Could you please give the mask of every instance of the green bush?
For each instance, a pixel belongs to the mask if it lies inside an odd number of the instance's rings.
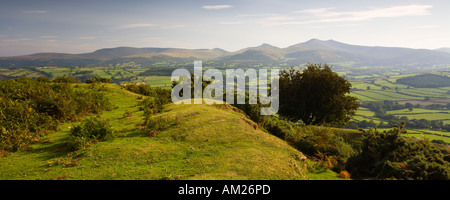
[[[129,91],[139,94],[152,97],[158,98],[166,103],[170,102],[171,100],[171,90],[159,88],[153,88],[149,85],[145,84],[140,84],[130,83],[123,86],[122,87]]]
[[[65,77],[67,76],[61,76],[54,78],[52,81],[56,83],[81,83],[81,81],[75,79],[75,78],[71,76]]]
[[[111,83],[111,79],[109,78],[95,77],[93,78],[88,78],[86,81],[86,83],[90,84],[91,83]]]
[[[141,124],[140,129],[143,133],[151,137],[155,136],[162,131],[173,125],[176,125],[181,123],[181,117],[177,116],[173,117],[165,116],[152,116],[148,115],[148,117],[147,115],[143,124]]]
[[[364,132],[363,138],[363,142],[360,153],[354,157],[350,158],[348,162],[347,168],[354,177],[362,178],[391,179],[389,178],[400,179],[429,180],[450,180],[450,166],[448,162],[444,160],[443,153],[436,149],[428,139],[417,141],[409,141],[400,135],[407,132],[404,128],[404,122],[403,124],[388,131],[379,132],[375,129]]]
[[[287,141],[291,141],[291,142],[295,140],[295,136],[300,129],[298,125],[292,122],[282,119],[281,119],[277,116],[261,116],[262,120],[259,124],[259,125],[273,135],[277,136],[278,137]]]
[[[307,155],[314,157],[320,161],[328,167],[336,171],[341,171],[345,169],[345,165],[348,158],[352,157],[356,153],[352,146],[346,142],[344,140],[341,136],[337,135],[332,132],[331,128],[327,127],[317,127],[305,126],[301,132],[301,135],[295,143],[296,148]]]
[[[79,87],[75,88],[68,84],[66,78],[56,79],[61,81],[56,81],[52,82],[40,80],[34,80],[30,78],[19,78],[8,80],[0,81],[0,124],[1,128],[0,133],[0,150],[15,151],[26,148],[30,144],[39,140],[41,136],[55,130],[59,122],[69,121],[73,121],[90,114],[97,114],[112,107],[105,95],[100,92]]]
[[[69,142],[69,146],[76,150],[84,148],[90,144],[95,142],[100,141],[111,139],[114,137],[114,132],[111,128],[107,120],[97,116],[88,118],[85,122],[80,125],[73,127],[71,131],[71,136]]]
[[[45,135],[51,131],[56,129],[58,122],[42,113],[37,112],[34,108],[29,107],[27,103],[13,100],[0,97],[0,150],[15,151],[26,148],[30,144],[39,140],[41,136]]]

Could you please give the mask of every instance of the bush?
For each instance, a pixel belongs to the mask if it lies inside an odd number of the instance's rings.
[[[258,124],[261,126],[270,133],[278,137],[287,141],[291,141],[295,140],[295,136],[300,129],[298,125],[292,122],[282,119],[281,119],[277,116],[260,116],[264,119]]]
[[[149,115],[147,115],[144,122],[140,127],[140,130],[147,135],[151,137],[155,136],[163,130],[164,130],[173,125],[176,125],[181,123],[181,117],[177,116],[173,117],[165,116],[159,116],[153,117]]]
[[[95,77],[93,78],[88,78],[86,81],[86,83],[90,84],[95,83],[109,83],[107,84],[111,83],[111,79],[109,78]]]
[[[140,103],[143,109],[145,117],[146,116],[153,114],[162,112],[163,108],[164,101],[161,101],[161,98],[147,98]]]
[[[69,146],[76,150],[84,148],[90,144],[99,141],[111,139],[114,137],[114,132],[111,128],[107,120],[103,119],[97,115],[96,117],[92,117],[87,119],[83,124],[73,127],[71,131],[71,137],[69,141]]]
[[[0,150],[13,151],[24,149],[30,144],[39,140],[44,135],[56,130],[58,123],[66,121],[73,121],[87,115],[100,113],[104,110],[110,110],[112,106],[109,101],[103,93],[93,90],[77,87],[73,87],[68,83],[75,82],[73,78],[67,77],[60,77],[51,82],[44,78],[36,80],[26,78],[22,78],[0,81]]]
[[[145,84],[140,84],[130,83],[123,86],[122,87],[129,91],[139,94],[152,97],[158,98],[166,103],[170,102],[171,100],[171,90],[158,88],[153,88],[149,85]]]
[[[9,99],[4,99],[0,98],[0,150],[15,151],[26,148],[30,144],[39,140],[41,136],[45,135],[51,131],[56,129],[58,123],[51,118],[42,113],[39,113],[34,109],[28,106],[26,102],[13,101]]]
[[[58,83],[81,83],[81,81],[75,79],[75,78],[71,76],[65,77],[67,76],[60,76],[55,78],[54,77],[53,82]]]
[[[401,179],[428,180],[450,180],[450,166],[448,162],[444,160],[442,152],[435,148],[430,141],[426,139],[414,142],[408,141],[400,135],[407,132],[404,128],[404,122],[400,127],[396,126],[391,130],[382,132],[372,129],[363,133],[363,142],[360,153],[354,157],[349,159],[347,169],[351,172],[352,176],[360,178],[365,178],[369,177],[379,179],[386,179],[390,178]]]
[[[332,133],[331,128],[327,127],[311,127],[307,126],[309,127],[304,127],[299,139],[295,143],[296,148],[307,155],[312,156],[318,159],[326,166],[338,172],[345,169],[345,165],[348,158],[352,157],[356,153],[350,144],[346,143],[342,137],[338,135]]]

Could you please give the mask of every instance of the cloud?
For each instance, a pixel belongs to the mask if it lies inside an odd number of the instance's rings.
[[[227,25],[237,25],[244,24],[244,22],[240,21],[221,21],[223,22],[219,22],[218,24]]]
[[[413,29],[426,29],[437,28],[440,26],[436,25],[425,25],[421,26],[417,26],[411,27]]]
[[[1,40],[4,42],[20,42],[33,40],[30,38],[20,38],[18,39],[11,39]]]
[[[216,10],[225,9],[233,7],[232,5],[206,5],[201,7],[204,9],[209,10]]]
[[[58,36],[40,36],[40,38],[47,39],[51,38],[55,38]]]
[[[79,37],[79,39],[84,40],[91,40],[96,39],[96,37],[90,36],[87,36],[83,37]]]
[[[45,10],[28,10],[26,11],[21,11],[22,13],[29,14],[44,14],[49,12]]]
[[[431,14],[430,9],[434,6],[430,5],[423,5],[411,4],[413,5],[395,6],[376,8],[354,11],[338,11],[336,7],[317,8],[297,11],[285,14],[262,14],[240,15],[236,16],[246,23],[255,23],[267,26],[282,25],[308,25],[322,23],[351,23],[349,24],[343,24],[343,26],[353,26],[358,23],[381,18],[394,18],[401,17],[422,16]]]
[[[378,18],[390,18],[412,16],[422,16],[431,14],[429,9],[433,7],[432,5],[420,5],[412,4],[414,5],[398,6],[394,6],[382,8],[375,8],[368,10],[359,11],[343,12],[332,11],[337,8],[325,8],[311,9],[294,12],[296,13],[312,15],[314,17],[318,18],[318,19],[310,22],[345,22],[366,21]]]
[[[142,23],[137,23],[135,24],[127,24],[120,26],[114,29],[117,29],[115,30],[120,29],[130,29],[137,28],[150,27],[155,26],[154,24]]]

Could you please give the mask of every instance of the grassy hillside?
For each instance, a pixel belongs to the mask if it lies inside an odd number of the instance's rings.
[[[316,166],[308,160],[304,160],[303,154],[290,146],[282,140],[258,129],[245,115],[227,107],[200,105],[167,105],[162,113],[154,115],[178,119],[178,123],[167,128],[153,137],[143,134],[138,125],[143,122],[143,112],[139,108],[139,95],[126,91],[115,85],[105,85],[104,89],[110,98],[111,103],[115,105],[116,109],[102,113],[101,117],[107,119],[116,136],[113,140],[99,142],[77,151],[68,150],[66,143],[69,138],[71,128],[83,122],[71,122],[59,124],[59,131],[44,137],[39,143],[32,144],[29,149],[15,152],[0,158],[0,179],[40,179],[45,180],[54,179],[166,179],[336,179],[336,174],[328,170],[313,174],[308,172]],[[88,85],[82,84],[77,87],[88,89]]]

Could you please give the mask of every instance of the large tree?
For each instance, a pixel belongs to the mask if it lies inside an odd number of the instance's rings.
[[[347,80],[331,70],[331,66],[318,64],[308,64],[306,68],[302,71],[295,70],[292,68],[289,70],[282,70],[280,76],[279,84],[280,90],[280,107],[279,114],[283,115],[294,120],[302,120],[305,124],[312,125],[326,124],[336,126],[346,125],[351,118],[355,115],[359,105],[356,101],[356,98],[348,95],[351,89],[351,85]]]

